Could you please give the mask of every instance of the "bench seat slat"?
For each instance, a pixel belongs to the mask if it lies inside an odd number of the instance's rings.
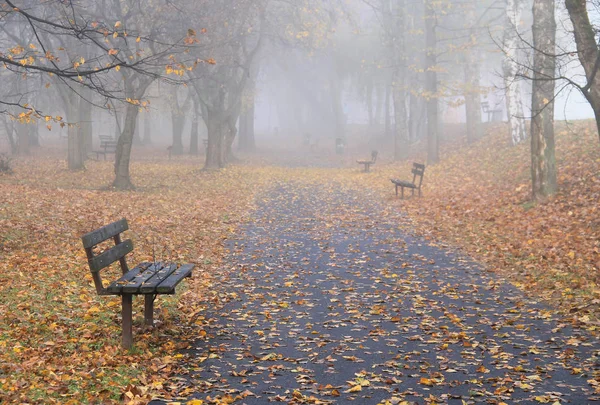
[[[133,250],[133,242],[129,239],[125,241],[96,256],[88,261],[90,269],[92,273],[98,272],[104,268],[124,257]]]
[[[414,184],[410,182],[401,180],[394,179],[390,180],[396,185],[405,187],[410,188],[416,188],[418,187]]]
[[[147,262],[142,262],[134,268],[129,271],[117,280],[111,283],[106,289],[106,291],[112,294],[120,294],[124,285],[128,283],[140,274],[147,270],[153,263]]]
[[[150,294],[155,292],[156,287],[160,282],[168,277],[172,272],[176,270],[177,266],[176,264],[168,263],[157,263],[155,267],[151,267],[146,273],[150,274],[143,274],[130,285],[124,287],[124,291],[129,291],[137,293]]]
[[[90,248],[98,244],[123,232],[129,229],[128,224],[126,219],[121,219],[121,220],[114,222],[96,230],[88,233],[86,235],[82,236],[82,240],[84,248]]]
[[[176,285],[181,282],[183,278],[190,276],[192,271],[194,267],[194,264],[187,264],[178,268],[174,271],[163,281],[156,287],[156,292],[160,294],[166,294],[173,293]]]

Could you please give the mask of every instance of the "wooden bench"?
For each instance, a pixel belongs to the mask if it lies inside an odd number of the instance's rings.
[[[413,179],[412,182],[395,179],[391,179],[391,181],[395,186],[396,197],[398,194],[398,188],[401,187],[401,193],[403,199],[404,197],[404,188],[408,188],[412,190],[412,197],[416,188],[418,191],[419,197],[421,197],[421,187],[425,168],[425,164],[413,163],[413,167],[411,171],[413,175]],[[419,177],[418,184],[416,182]]]
[[[116,152],[118,142],[112,137],[107,135],[100,135],[100,149],[93,152],[96,154],[96,160],[98,160],[101,153],[104,157],[104,160],[106,160],[106,154],[115,154]]]
[[[374,164],[375,164],[378,154],[379,153],[375,150],[371,152],[371,160],[357,160],[357,163],[360,164],[364,165],[364,172],[369,172],[370,170],[370,166]]]
[[[100,296],[109,295],[120,295],[122,302],[122,345],[127,349],[131,348],[133,342],[132,333],[132,295],[145,295],[145,323],[153,326],[153,307],[156,296],[160,294],[175,294],[175,288],[183,278],[191,276],[194,264],[187,264],[180,266],[172,263],[154,262],[141,263],[129,271],[125,256],[133,250],[133,244],[131,240],[122,241],[120,234],[128,229],[127,219],[122,219],[87,234],[82,237],[83,246],[86,252],[89,266],[97,292]],[[105,268],[118,261],[124,276],[104,287],[100,273]],[[113,240],[115,245],[105,251],[96,253],[97,245],[109,239]]]

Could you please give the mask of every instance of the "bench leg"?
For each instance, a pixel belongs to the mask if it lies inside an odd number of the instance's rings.
[[[153,324],[153,306],[154,300],[156,296],[152,294],[146,294],[145,297],[145,307],[144,312],[145,324],[148,325],[152,326]]]
[[[131,349],[133,341],[132,332],[132,294],[123,294],[122,297],[122,346],[126,349]]]
[[[398,196],[398,185],[395,185],[395,194],[397,198]]]
[[[404,188],[405,187],[401,186],[401,199],[404,199]]]

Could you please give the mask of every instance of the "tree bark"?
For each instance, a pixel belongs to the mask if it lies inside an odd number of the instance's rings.
[[[112,184],[115,188],[122,190],[135,189],[130,177],[130,160],[138,114],[139,114],[139,106],[132,103],[127,103],[125,107],[125,117],[122,132],[118,138],[114,169],[115,173],[115,178]],[[125,96],[132,100],[138,100],[143,97],[148,87],[152,82],[152,78],[138,76],[134,73],[122,72],[125,85]]]
[[[80,170],[84,168],[85,155],[84,146],[84,140],[81,135],[80,127],[76,121],[79,117],[79,106],[81,101],[77,95],[73,93],[67,95],[67,111],[68,133],[68,166],[69,170]]]
[[[594,111],[599,138],[600,136],[600,78],[598,72],[600,57],[600,52],[595,37],[595,30],[590,21],[586,5],[586,0],[566,0],[565,2],[573,27],[578,57],[585,71],[587,83],[580,90],[591,106]]]
[[[112,186],[121,190],[129,190],[135,188],[130,177],[130,158],[133,144],[133,140],[139,109],[136,105],[128,104],[125,110],[125,119],[122,132],[118,139],[117,148],[115,159],[115,179]]]
[[[427,104],[427,159],[429,165],[439,163],[438,115],[438,91],[436,67],[437,61],[437,54],[436,19],[434,0],[428,0],[425,6],[426,58],[426,82]]]
[[[151,118],[150,113],[149,111],[145,111],[143,115],[144,117],[144,131],[142,143],[145,145],[150,145],[152,144],[151,127]]]
[[[30,154],[30,144],[29,135],[28,124],[20,122],[16,124],[17,132],[17,154],[22,156]]]
[[[555,193],[557,189],[557,181],[554,130],[554,109],[556,58],[554,57],[555,51],[556,26],[555,17],[555,0],[533,0],[533,35],[534,53],[531,132],[532,184],[532,191],[533,199],[537,201],[544,201],[550,195]]]
[[[466,53],[465,58],[464,70],[465,76],[465,104],[466,116],[467,138],[468,143],[473,143],[482,137],[482,116],[480,88],[480,66],[478,54],[479,50],[477,42],[477,36],[476,27],[477,23],[476,2],[472,2],[472,9],[467,11],[467,23],[470,28],[470,35],[471,41],[470,46]]]
[[[93,130],[92,107],[91,103],[92,94],[90,89],[84,88],[82,92],[83,99],[79,100],[79,116],[80,136],[83,138],[82,143],[84,161],[87,158],[88,154],[93,150]]]
[[[172,145],[172,149],[171,151],[173,155],[183,155],[183,132],[185,121],[185,116],[179,111],[171,110],[172,136],[173,140]]]
[[[199,152],[199,115],[196,108],[194,110],[191,124],[190,141],[190,155],[198,156]]]
[[[219,169],[223,167],[224,163],[222,160],[222,149],[224,125],[224,121],[221,115],[215,111],[208,110],[206,117],[207,133],[208,143],[206,151],[206,157],[204,170]]]
[[[517,26],[521,19],[523,7],[523,0],[507,0],[506,11],[506,26],[504,32],[503,46],[505,55],[503,65],[504,82],[506,94],[506,102],[509,125],[509,132],[513,145],[523,142],[527,137],[523,112],[521,83],[516,78],[518,66],[517,41],[518,43]]]
[[[248,152],[254,151],[256,146],[255,141],[254,121],[255,109],[255,96],[254,94],[255,88],[252,88],[245,98],[245,102],[244,109],[240,117],[239,142],[240,150]]]

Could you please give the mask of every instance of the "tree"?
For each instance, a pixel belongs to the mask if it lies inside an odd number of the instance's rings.
[[[519,64],[517,51],[519,35],[517,29],[519,21],[520,23],[523,7],[523,0],[507,0],[506,7],[506,24],[504,32],[503,49],[505,56],[503,66],[504,82],[510,137],[513,145],[523,142],[526,138],[525,122],[523,113],[522,96],[522,91],[520,82],[517,78]]]
[[[596,39],[596,31],[591,22],[588,13],[586,0],[566,0],[565,3],[569,16],[573,26],[574,35],[578,58],[585,72],[585,84],[581,85],[573,81],[569,81],[578,88],[591,106],[594,112],[599,136],[600,136],[600,80],[598,73],[600,66],[600,53]]]
[[[426,64],[426,81],[425,96],[427,100],[427,162],[431,165],[439,162],[438,107],[437,56],[437,47],[436,24],[437,20],[434,0],[426,0],[425,9],[425,14],[426,58],[425,56]]]
[[[533,0],[533,50],[534,54],[533,71],[532,113],[531,125],[532,191],[534,200],[542,201],[557,190],[557,182],[554,131],[554,109],[556,58],[555,59],[556,37],[555,7],[554,0]]]

